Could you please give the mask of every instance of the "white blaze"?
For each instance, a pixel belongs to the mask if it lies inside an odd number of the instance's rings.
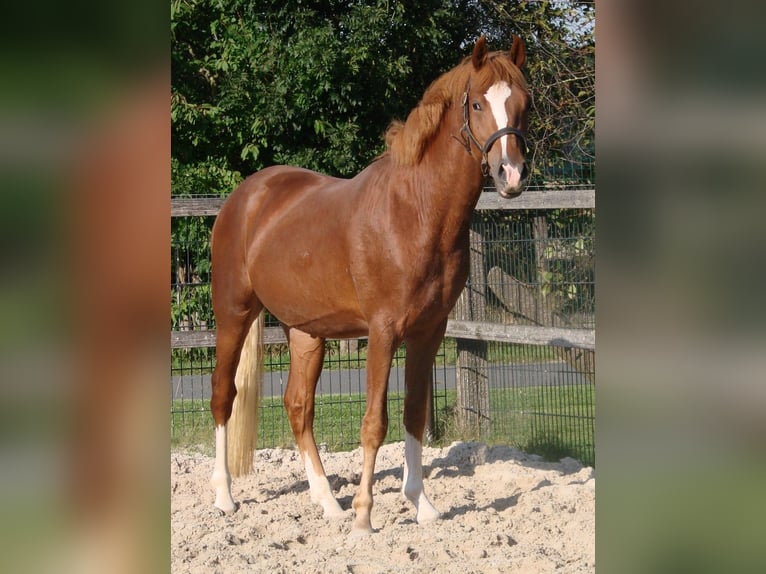
[[[511,87],[504,81],[491,85],[485,94],[485,98],[489,103],[496,122],[497,130],[508,126],[508,120],[505,102],[512,93]],[[506,146],[508,136],[505,135],[500,138],[500,141],[504,162],[507,163]]]
[[[485,99],[489,102],[491,110],[495,119],[498,130],[508,126],[508,118],[505,104],[512,92],[511,88],[507,82],[503,81],[492,85],[485,94]],[[508,136],[506,135],[500,137],[500,142],[502,153],[502,162],[506,175],[506,180],[509,187],[513,187],[517,186],[521,178],[521,172],[516,166],[511,164],[507,156],[507,140]]]

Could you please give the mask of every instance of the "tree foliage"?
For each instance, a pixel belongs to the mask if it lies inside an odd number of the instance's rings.
[[[433,0],[414,2],[355,2],[328,0],[322,2],[243,0],[176,0],[172,3],[173,75],[172,109],[174,176],[182,178],[184,172],[194,168],[203,179],[218,175],[222,187],[207,192],[227,192],[226,170],[246,175],[270,164],[294,164],[339,176],[351,176],[362,169],[382,148],[382,133],[394,117],[402,117],[414,106],[428,83],[462,56],[464,40],[478,27],[469,2]],[[200,164],[208,171],[199,174]]]
[[[555,155],[588,158],[593,151],[593,4],[586,2],[522,2],[443,0],[352,2],[345,0],[310,2],[303,0],[175,0],[171,1],[173,178],[174,194],[227,193],[241,177],[271,164],[294,164],[337,176],[352,177],[383,149],[382,133],[392,119],[405,117],[431,81],[469,52],[471,43],[482,33],[486,33],[493,48],[509,48],[511,33],[520,34],[528,44],[528,75],[535,99],[531,140],[537,144],[537,156]]]

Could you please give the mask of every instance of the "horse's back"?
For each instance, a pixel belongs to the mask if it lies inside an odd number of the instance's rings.
[[[292,218],[305,218],[307,223],[316,219],[317,209],[309,206],[320,202],[316,191],[335,185],[343,180],[298,167],[279,165],[265,168],[246,178],[227,198],[220,210],[213,229],[212,244],[227,243],[222,249],[231,250],[252,242],[256,237],[265,237],[276,221]]]
[[[244,180],[231,194],[227,199],[222,208],[218,219],[236,219],[250,215],[255,211],[267,209],[277,211],[284,211],[290,204],[310,195],[313,191],[343,181],[338,179],[306,169],[292,166],[277,165],[265,168],[253,174]]]

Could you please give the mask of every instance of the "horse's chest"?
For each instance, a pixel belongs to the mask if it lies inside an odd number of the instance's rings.
[[[450,258],[442,262],[438,266],[431,270],[416,282],[417,287],[413,290],[412,299],[415,304],[411,306],[411,312],[415,315],[437,315],[449,313],[463,289],[468,275],[468,259],[460,254],[455,254]]]

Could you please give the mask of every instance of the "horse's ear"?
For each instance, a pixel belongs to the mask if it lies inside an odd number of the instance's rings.
[[[483,34],[477,41],[474,47],[472,55],[472,61],[473,67],[477,70],[481,68],[484,64],[486,62],[488,51],[486,43],[486,39]]]
[[[525,62],[526,58],[526,49],[524,43],[519,36],[514,34],[513,37],[512,46],[510,50],[510,58],[519,69],[521,69]]]

